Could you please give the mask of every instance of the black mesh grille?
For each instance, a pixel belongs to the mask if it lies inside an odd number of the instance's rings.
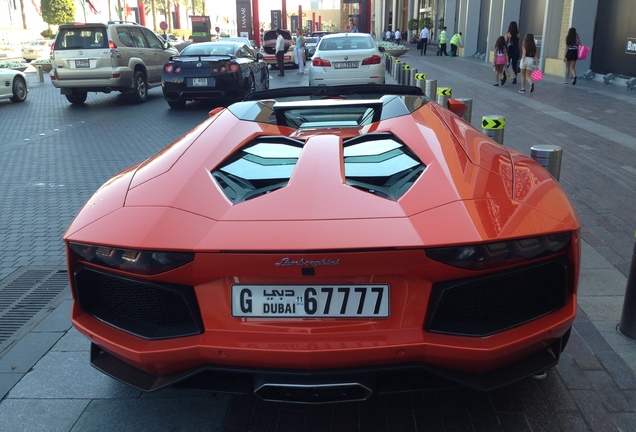
[[[101,320],[124,331],[149,339],[155,339],[186,336],[201,333],[203,327],[195,295],[192,287],[166,284],[159,284],[125,278],[88,269],[81,269],[74,275],[78,300],[83,310]]]
[[[488,276],[445,282],[434,285],[427,320],[426,331],[471,336],[484,336],[496,333],[525,323],[550,313],[560,308],[565,304],[567,292],[567,268],[565,262],[559,259],[554,261]]]

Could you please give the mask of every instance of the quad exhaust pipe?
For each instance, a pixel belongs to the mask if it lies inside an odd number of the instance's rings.
[[[309,404],[341,403],[348,402],[355,402],[367,400],[373,393],[370,385],[365,384],[358,382],[333,382],[329,383],[301,384],[279,380],[264,379],[258,378],[255,383],[254,395],[265,401],[290,403]]]

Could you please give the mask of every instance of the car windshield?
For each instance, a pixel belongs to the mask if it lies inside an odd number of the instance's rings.
[[[350,37],[345,36],[341,37],[335,37],[322,40],[318,48],[321,51],[353,50],[363,50],[372,49],[374,46],[372,39],[369,37]]]

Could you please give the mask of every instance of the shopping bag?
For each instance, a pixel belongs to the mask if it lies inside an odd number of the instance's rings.
[[[531,75],[533,81],[538,81],[542,80],[543,76],[543,74],[541,70],[537,69],[532,72]]]
[[[516,78],[516,74],[514,70],[508,65],[506,65],[505,70],[506,78],[512,80]]]
[[[586,59],[590,50],[590,49],[588,46],[580,45],[578,47],[578,60],[582,60]]]

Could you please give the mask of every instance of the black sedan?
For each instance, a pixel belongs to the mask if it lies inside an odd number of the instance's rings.
[[[258,53],[254,55],[250,47],[243,43],[230,41],[217,41],[192,44],[188,46],[177,56],[171,57],[169,62],[164,65],[162,73],[162,86],[164,97],[171,108],[183,108],[188,100],[217,100],[222,104],[227,104],[241,100],[248,94],[257,90],[264,90],[269,88],[269,75],[267,64],[262,61],[262,55]]]

